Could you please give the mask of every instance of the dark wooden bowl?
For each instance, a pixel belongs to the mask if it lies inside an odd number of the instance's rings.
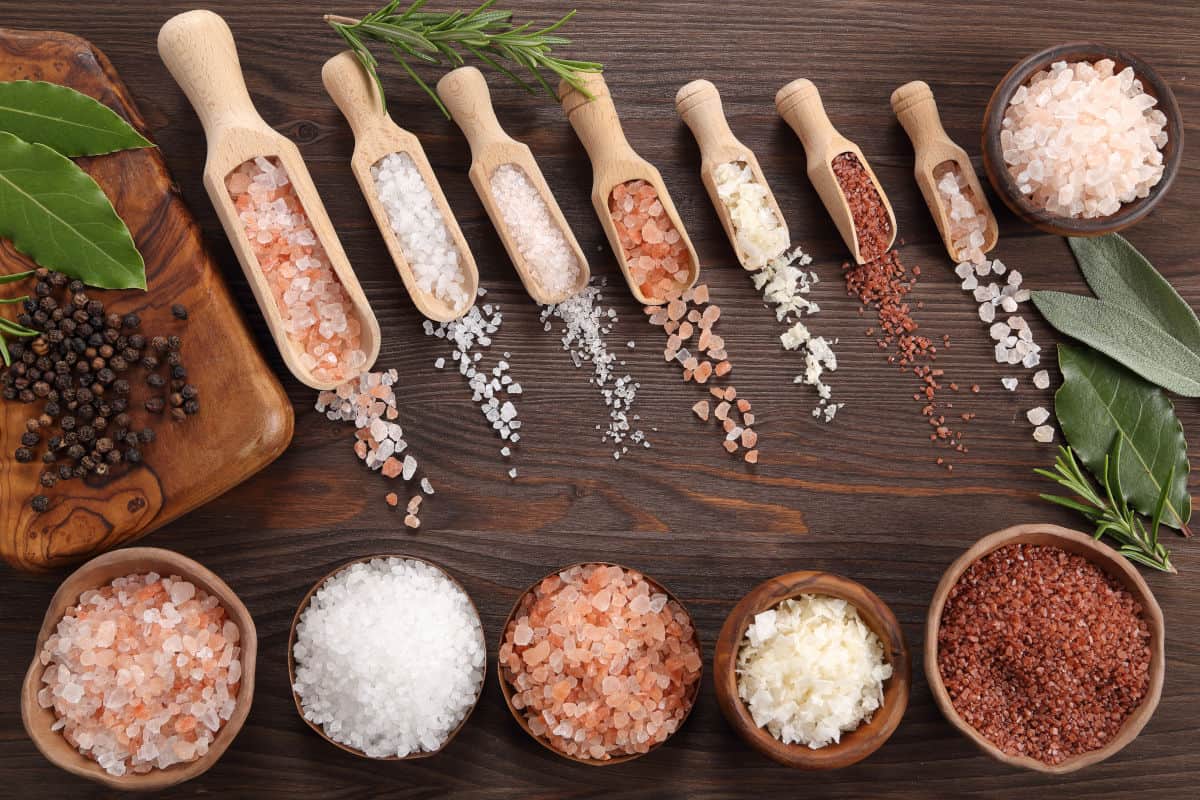
[[[1105,760],[1133,741],[1152,716],[1160,700],[1164,677],[1165,659],[1164,647],[1165,635],[1162,612],[1145,581],[1134,567],[1114,549],[1084,533],[1049,524],[1026,524],[1008,528],[984,537],[949,566],[937,587],[926,618],[924,654],[926,677],[937,705],[949,722],[985,753],[1006,764],[1049,774],[1065,774]],[[998,748],[964,720],[953,707],[938,668],[938,634],[945,603],[951,590],[968,567],[982,557],[1004,546],[1018,543],[1053,546],[1083,556],[1119,581],[1140,602],[1151,636],[1150,684],[1144,701],[1126,720],[1116,736],[1104,747],[1074,756],[1057,765],[1050,765],[1029,757],[1009,755]]]
[[[760,753],[785,766],[808,770],[836,769],[856,763],[877,750],[896,730],[906,709],[911,681],[911,664],[909,652],[903,633],[892,611],[879,597],[857,582],[833,574],[816,571],[797,571],[770,579],[757,586],[736,605],[727,618],[720,633],[714,658],[714,679],[718,704],[727,721],[744,741]],[[883,702],[868,722],[842,735],[840,741],[815,750],[803,745],[782,743],[767,730],[756,725],[738,693],[736,668],[737,658],[747,629],[757,614],[775,607],[785,600],[805,594],[823,595],[846,600],[856,608],[864,622],[881,640],[887,661],[893,668],[893,675],[885,682]]]
[[[287,647],[287,660],[289,687],[294,687],[296,680],[294,650],[299,620],[317,591],[332,577],[352,565],[377,559],[396,558],[422,562],[438,570],[463,592],[478,618],[478,611],[469,593],[445,568],[427,559],[403,554],[377,554],[351,560],[341,564],[326,574],[311,587],[298,606],[292,620]],[[408,761],[431,757],[443,751],[460,732],[474,712],[479,700],[486,677],[486,635],[484,641],[485,652],[484,671],[471,708],[436,750],[416,752],[403,756],[372,757],[358,749],[336,741],[328,736],[320,726],[308,720],[304,713],[301,701],[297,693],[292,689],[293,702],[297,712],[306,725],[327,742],[344,751],[358,757],[375,761]]]
[[[984,116],[981,147],[985,170],[994,189],[1014,214],[1041,230],[1060,236],[1097,236],[1123,229],[1143,219],[1164,196],[1174,181],[1181,164],[1184,130],[1180,107],[1169,85],[1145,62],[1131,53],[1095,42],[1072,42],[1045,49],[1026,58],[1011,68],[994,90]],[[1004,161],[1000,140],[1001,123],[1012,95],[1037,72],[1058,61],[1096,61],[1105,58],[1113,59],[1118,71],[1130,66],[1141,81],[1145,92],[1158,100],[1157,108],[1166,114],[1168,141],[1163,151],[1165,173],[1147,196],[1125,204],[1113,215],[1089,219],[1075,219],[1056,215],[1036,206],[1020,192]]]
[[[117,790],[132,791],[159,791],[199,776],[216,763],[242,728],[253,702],[257,648],[256,628],[249,612],[229,586],[213,573],[193,560],[174,552],[156,548],[128,548],[112,551],[87,562],[65,580],[52,598],[37,639],[34,657],[25,677],[21,694],[21,712],[25,730],[36,746],[49,761],[67,771]],[[217,733],[207,753],[196,760],[143,774],[110,775],[95,762],[71,746],[60,733],[50,729],[57,718],[53,709],[42,708],[37,699],[45,669],[38,658],[46,641],[62,619],[67,609],[77,604],[82,592],[106,585],[117,577],[155,572],[167,577],[177,574],[216,598],[240,631],[241,660],[243,671],[233,715]]]
[[[562,752],[556,748],[548,741],[531,730],[521,710],[515,708],[512,701],[513,689],[505,678],[503,666],[498,661],[497,672],[500,687],[508,709],[516,722],[528,735],[548,750],[560,757],[576,763],[592,766],[611,766],[628,762],[648,754],[664,744],[669,738],[650,747],[647,753],[635,753],[614,757],[604,760],[578,758]],[[547,577],[578,567],[594,565],[615,566],[640,574],[653,589],[666,595],[692,617],[681,600],[665,586],[642,571],[611,562],[597,561],[586,561],[562,567],[535,582],[520,594],[505,622],[501,632],[500,645],[502,646],[508,630],[521,607],[523,600]],[[703,677],[703,653],[698,634],[693,623],[694,641],[701,659],[700,673],[689,691],[687,710],[676,731],[681,729],[694,708]]]

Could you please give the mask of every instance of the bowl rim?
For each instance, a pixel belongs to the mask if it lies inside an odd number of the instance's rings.
[[[287,646],[287,665],[290,691],[297,714],[306,725],[328,743],[347,753],[369,761],[411,761],[436,756],[446,749],[465,726],[477,707],[486,683],[488,659],[487,650],[487,639],[482,619],[471,595],[456,577],[440,564],[427,558],[399,553],[383,553],[354,558],[341,563],[318,579],[303,597],[294,613],[289,631]],[[404,756],[391,755],[380,757],[370,756],[358,749],[335,740],[328,736],[320,726],[312,722],[305,716],[301,701],[294,687],[296,680],[294,651],[298,624],[303,613],[309,606],[312,599],[327,581],[344,570],[356,564],[394,558],[421,562],[439,571],[462,592],[479,620],[484,649],[484,668],[471,707],[437,749],[429,751],[417,751]]]
[[[1160,701],[1165,671],[1165,629],[1162,611],[1141,574],[1118,551],[1082,532],[1047,523],[1031,523],[1012,526],[985,536],[965,551],[947,568],[938,584],[928,610],[925,625],[924,666],[925,674],[936,704],[948,721],[974,745],[995,759],[1008,765],[1054,775],[1066,774],[1107,759],[1121,750],[1136,738],[1152,716]],[[1140,603],[1151,634],[1150,682],[1144,700],[1126,719],[1117,733],[1105,746],[1073,756],[1055,766],[1027,756],[1016,756],[1005,753],[963,719],[952,705],[940,673],[937,642],[942,614],[950,592],[968,567],[984,556],[1007,545],[1029,541],[1035,538],[1054,540],[1054,546],[1082,556],[1119,581]]]
[[[1152,66],[1132,52],[1095,41],[1078,40],[1050,46],[1025,57],[1009,69],[997,84],[988,102],[983,119],[981,149],[985,171],[994,190],[1013,213],[1041,230],[1059,235],[1076,236],[1099,236],[1129,227],[1149,214],[1171,187],[1181,166],[1184,141],[1184,128],[1181,108],[1170,86]],[[1115,214],[1096,218],[1073,218],[1056,215],[1034,205],[1017,190],[1015,182],[1004,163],[999,134],[1003,118],[1011,96],[1037,72],[1060,60],[1095,60],[1099,58],[1113,59],[1119,68],[1132,67],[1144,90],[1158,100],[1156,107],[1166,115],[1169,140],[1164,152],[1164,175],[1145,197],[1123,204]]]
[[[575,763],[595,767],[607,767],[625,763],[648,755],[664,745],[679,732],[690,717],[697,703],[704,675],[704,658],[702,642],[691,612],[678,596],[658,580],[639,569],[615,562],[600,560],[587,560],[567,565],[548,573],[532,583],[519,593],[501,629],[500,644],[497,648],[497,677],[506,706],[519,727],[531,738],[543,747],[559,757]],[[528,595],[546,579],[576,567],[615,566],[627,571],[636,572],[653,587],[665,594],[682,608],[692,623],[694,641],[701,660],[700,672],[689,691],[688,708],[675,731],[662,741],[653,745],[644,753],[631,753],[604,760],[584,759],[564,753],[556,748],[543,737],[533,733],[523,715],[512,703],[513,689],[504,676],[504,667],[499,661],[499,647],[503,645],[507,631],[524,599]]]
[[[714,659],[714,679],[719,706],[730,726],[759,753],[787,766],[807,770],[838,769],[861,761],[879,749],[897,730],[907,708],[911,686],[911,655],[903,630],[889,605],[863,584],[840,575],[822,570],[798,570],[767,579],[747,592],[727,616],[720,633]],[[800,744],[786,744],[755,723],[737,689],[736,663],[746,631],[756,614],[774,608],[785,600],[807,594],[828,596],[847,601],[855,607],[864,623],[880,638],[894,673],[884,683],[884,701],[869,722],[843,734],[840,741],[815,750]],[[871,739],[862,738],[869,730]]]
[[[34,655],[21,684],[21,716],[26,733],[47,760],[67,772],[117,790],[132,791],[161,791],[199,776],[216,764],[242,729],[253,704],[258,640],[253,618],[237,594],[217,575],[196,561],[175,551],[152,547],[132,547],[113,550],[89,560],[72,571],[62,582],[49,602],[35,645]],[[109,583],[117,577],[142,573],[138,568],[127,568],[120,565],[139,561],[151,562],[148,569],[166,577],[176,574],[216,597],[230,619],[238,624],[243,674],[240,683],[234,712],[217,733],[206,754],[194,760],[141,774],[129,773],[123,776],[113,776],[103,770],[98,763],[69,746],[60,753],[43,746],[41,733],[34,730],[52,710],[41,708],[35,699],[45,668],[39,660],[46,640],[63,617],[54,610],[61,605],[65,609],[77,604],[82,592]],[[96,585],[89,581],[86,588],[77,590],[71,586],[89,572],[111,572],[113,576]]]

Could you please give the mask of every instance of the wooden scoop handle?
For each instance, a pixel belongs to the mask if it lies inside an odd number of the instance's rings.
[[[502,128],[495,114],[486,80],[481,71],[472,66],[465,66],[456,69],[442,77],[437,84],[438,93],[454,120],[462,130],[470,145],[473,158],[477,159],[487,145],[512,141]]]
[[[809,79],[797,79],[782,87],[776,94],[775,102],[778,113],[794,130],[803,143],[810,162],[830,159],[838,153],[831,151],[836,143],[842,138],[827,116],[817,87]]]
[[[740,144],[732,132],[725,117],[719,92],[713,84],[706,80],[695,80],[682,87],[677,93],[675,103],[677,111],[684,122],[692,131],[704,156],[723,148],[739,148]]]
[[[896,89],[891,96],[891,105],[897,117],[913,143],[914,149],[918,154],[925,148],[935,142],[945,141],[949,138],[941,122],[936,103],[931,90],[927,83],[920,81],[912,81]]]
[[[267,127],[254,107],[245,84],[232,34],[224,19],[209,10],[193,10],[176,15],[163,24],[158,37],[158,50],[162,60],[193,106],[209,138],[224,127]]]
[[[346,50],[331,58],[324,64],[321,75],[325,89],[348,121],[356,138],[361,138],[365,132],[378,128],[388,122],[390,118],[383,107],[382,98],[377,85],[366,72],[352,51]]]
[[[558,92],[561,104],[572,126],[588,153],[594,168],[623,159],[640,160],[629,144],[624,134],[613,102],[602,74],[598,73],[576,73],[575,77],[582,83],[594,99],[590,99],[564,80],[560,83]]]

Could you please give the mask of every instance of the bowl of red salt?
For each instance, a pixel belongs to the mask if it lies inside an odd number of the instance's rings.
[[[25,730],[45,758],[68,772],[122,791],[158,791],[197,777],[214,765],[238,734],[250,710],[254,693],[257,638],[253,618],[229,586],[207,568],[177,553],[157,548],[118,549],[87,562],[64,581],[50,602],[22,688],[21,709]]]
[[[1152,67],[1132,53],[1095,42],[1074,42],[1054,46],[1031,55],[1012,67],[992,93],[983,122],[982,150],[985,169],[992,186],[1014,214],[1041,230],[1061,236],[1098,236],[1125,228],[1146,217],[1168,191],[1181,165],[1184,127],[1180,107],[1169,85]]]
[[[638,758],[660,746],[683,725],[693,708],[700,686],[703,662],[699,639],[687,610],[672,593],[656,581],[635,570],[611,563],[592,562],[568,566],[543,578],[522,593],[505,623],[498,658],[498,677],[507,706],[520,727],[546,749],[577,763],[594,766],[616,765]]]
[[[1044,523],[1015,526],[984,537],[952,564],[937,587],[927,615],[925,635],[925,673],[935,700],[946,719],[982,751],[1005,764],[1045,773],[1066,774],[1107,759],[1132,742],[1153,715],[1161,696],[1165,663],[1163,614],[1141,575],[1119,552],[1084,533]]]

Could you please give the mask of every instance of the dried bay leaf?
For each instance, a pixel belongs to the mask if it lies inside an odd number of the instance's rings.
[[[1119,436],[1124,441],[1120,451],[1121,499],[1146,516],[1154,516],[1165,485],[1167,492],[1162,523],[1181,530],[1190,518],[1191,502],[1187,486],[1190,467],[1182,427],[1171,402],[1162,391],[1105,356],[1090,349],[1059,344],[1058,359],[1064,382],[1055,395],[1055,412],[1064,434],[1072,448],[1093,474],[1102,479],[1105,474],[1105,456],[1112,452],[1114,440]]]
[[[0,82],[0,131],[6,131],[26,141],[43,144],[68,157],[100,155],[126,149],[154,146],[109,107],[71,88],[48,82],[18,81]]]
[[[62,272],[99,288],[146,288],[145,266],[128,230],[97,183],[73,162],[45,145],[27,142],[8,132],[0,131],[0,236],[10,239],[16,249],[40,265]]]

